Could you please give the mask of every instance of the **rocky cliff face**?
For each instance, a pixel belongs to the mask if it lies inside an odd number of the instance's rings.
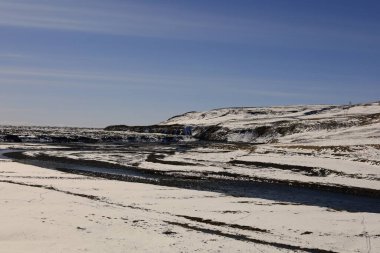
[[[139,126],[135,126],[119,125],[109,126],[104,129],[106,131],[125,131],[141,133],[155,133],[171,135],[190,135],[192,134],[191,130],[191,126],[190,128],[184,125],[178,124],[174,124],[172,125],[161,125]]]

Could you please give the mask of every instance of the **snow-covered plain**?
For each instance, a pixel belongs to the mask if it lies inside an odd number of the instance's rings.
[[[378,102],[351,106],[296,106],[261,108],[228,108],[199,113],[194,112],[175,117],[161,124],[192,125],[195,140],[198,132],[217,125],[231,142],[181,142],[173,144],[151,143],[98,143],[90,144],[0,143],[0,199],[1,207],[0,252],[158,252],[380,252],[380,106]],[[95,139],[100,139],[96,130],[80,130]],[[144,139],[160,140],[154,133]],[[55,134],[71,134],[65,128]],[[127,140],[130,133],[117,133]],[[101,136],[111,136],[115,133],[105,131]],[[33,129],[28,129],[27,136],[33,136]],[[24,127],[14,132],[26,132]],[[14,131],[9,126],[5,131]],[[145,134],[131,133],[136,136]]]
[[[337,252],[377,252],[380,248],[379,227],[380,217],[379,213],[336,211],[329,208],[256,198],[236,197],[219,193],[127,182],[122,182],[65,173],[2,159],[0,163],[1,209],[0,252],[85,252],[123,252],[127,251],[156,252],[191,252],[195,251],[226,252],[304,252],[329,250]]]

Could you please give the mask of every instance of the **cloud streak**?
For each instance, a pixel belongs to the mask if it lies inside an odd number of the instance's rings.
[[[276,39],[281,37],[282,41],[276,42],[290,45],[294,44],[294,38],[303,39],[305,46],[308,44],[321,46],[325,40],[345,39],[349,42],[370,40],[374,43],[379,42],[380,38],[378,34],[367,33],[358,27],[348,32],[332,26],[321,26],[314,24],[285,23],[280,20],[269,20],[253,15],[250,19],[225,16],[216,14],[209,14],[182,9],[133,2],[103,1],[90,1],[86,0],[70,1],[59,1],[55,0],[47,1],[40,0],[36,1],[4,0],[0,2],[0,26],[9,26],[18,27],[95,33],[126,36],[151,37],[168,39],[203,40],[246,43],[250,42],[259,43],[275,43]]]
[[[0,53],[0,59],[22,59],[27,57],[26,55],[14,53],[3,53],[5,54]]]
[[[133,74],[121,73],[106,74],[68,70],[59,70],[43,68],[0,68],[0,84],[4,87],[10,86],[31,87],[39,87],[42,89],[58,87],[62,87],[74,89],[113,89],[118,88],[124,90],[139,90],[148,92],[157,91],[178,91],[182,93],[190,92],[194,92],[200,87],[206,90],[217,87],[216,93],[228,93],[237,95],[242,94],[247,95],[279,98],[284,97],[309,97],[315,95],[312,87],[318,83],[310,81],[298,81],[295,91],[288,82],[274,79],[259,79],[249,78],[245,79],[237,78],[215,77],[205,77],[199,78],[182,76],[145,74]],[[311,88],[299,88],[299,84],[307,84],[312,83]],[[281,88],[273,89],[273,87],[283,87]]]
[[[96,1],[79,1],[82,5],[61,6],[60,1],[41,2],[37,5],[22,1],[5,1],[0,2],[0,25],[7,26],[13,26],[33,28],[48,29],[76,31],[122,35],[154,37],[164,37],[185,38],[189,36],[198,36],[206,38],[212,33],[226,31],[227,27],[226,21],[219,17],[208,18],[181,11],[166,10],[152,5],[148,6],[140,4],[139,5],[130,3],[121,5],[112,4],[112,1],[107,1],[107,4]],[[99,4],[93,5],[94,2]]]

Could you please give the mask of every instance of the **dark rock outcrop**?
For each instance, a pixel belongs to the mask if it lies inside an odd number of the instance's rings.
[[[192,132],[191,127],[182,125],[159,125],[141,126],[137,126],[117,125],[112,125],[114,126],[109,126],[104,129],[106,131],[129,131],[139,133],[155,133],[173,135],[191,135]]]

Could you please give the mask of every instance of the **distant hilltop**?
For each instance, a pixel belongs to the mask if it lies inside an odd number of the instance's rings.
[[[201,112],[189,112],[171,118],[156,125],[142,126],[112,125],[103,129],[85,128],[13,126],[0,126],[0,142],[34,142],[57,143],[126,143],[159,142],[170,143],[174,142],[197,141],[263,143],[311,143],[320,141],[337,143],[360,140],[369,143],[375,142],[380,139],[380,101],[366,104],[344,105],[306,105],[259,107],[244,107],[224,108]]]
[[[127,126],[123,125],[106,127],[105,130],[112,131],[127,131],[145,133],[166,133],[178,135],[192,135],[196,140],[217,141],[244,142],[275,142],[284,141],[291,136],[301,138],[302,133],[313,133],[317,134],[321,131],[342,131],[349,128],[368,126],[378,127],[380,119],[380,102],[374,102],[351,105],[304,105],[284,106],[262,107],[242,107],[224,108],[201,112],[188,112],[181,115],[175,116],[157,125],[149,126]],[[316,136],[310,136],[307,138],[313,138]]]

